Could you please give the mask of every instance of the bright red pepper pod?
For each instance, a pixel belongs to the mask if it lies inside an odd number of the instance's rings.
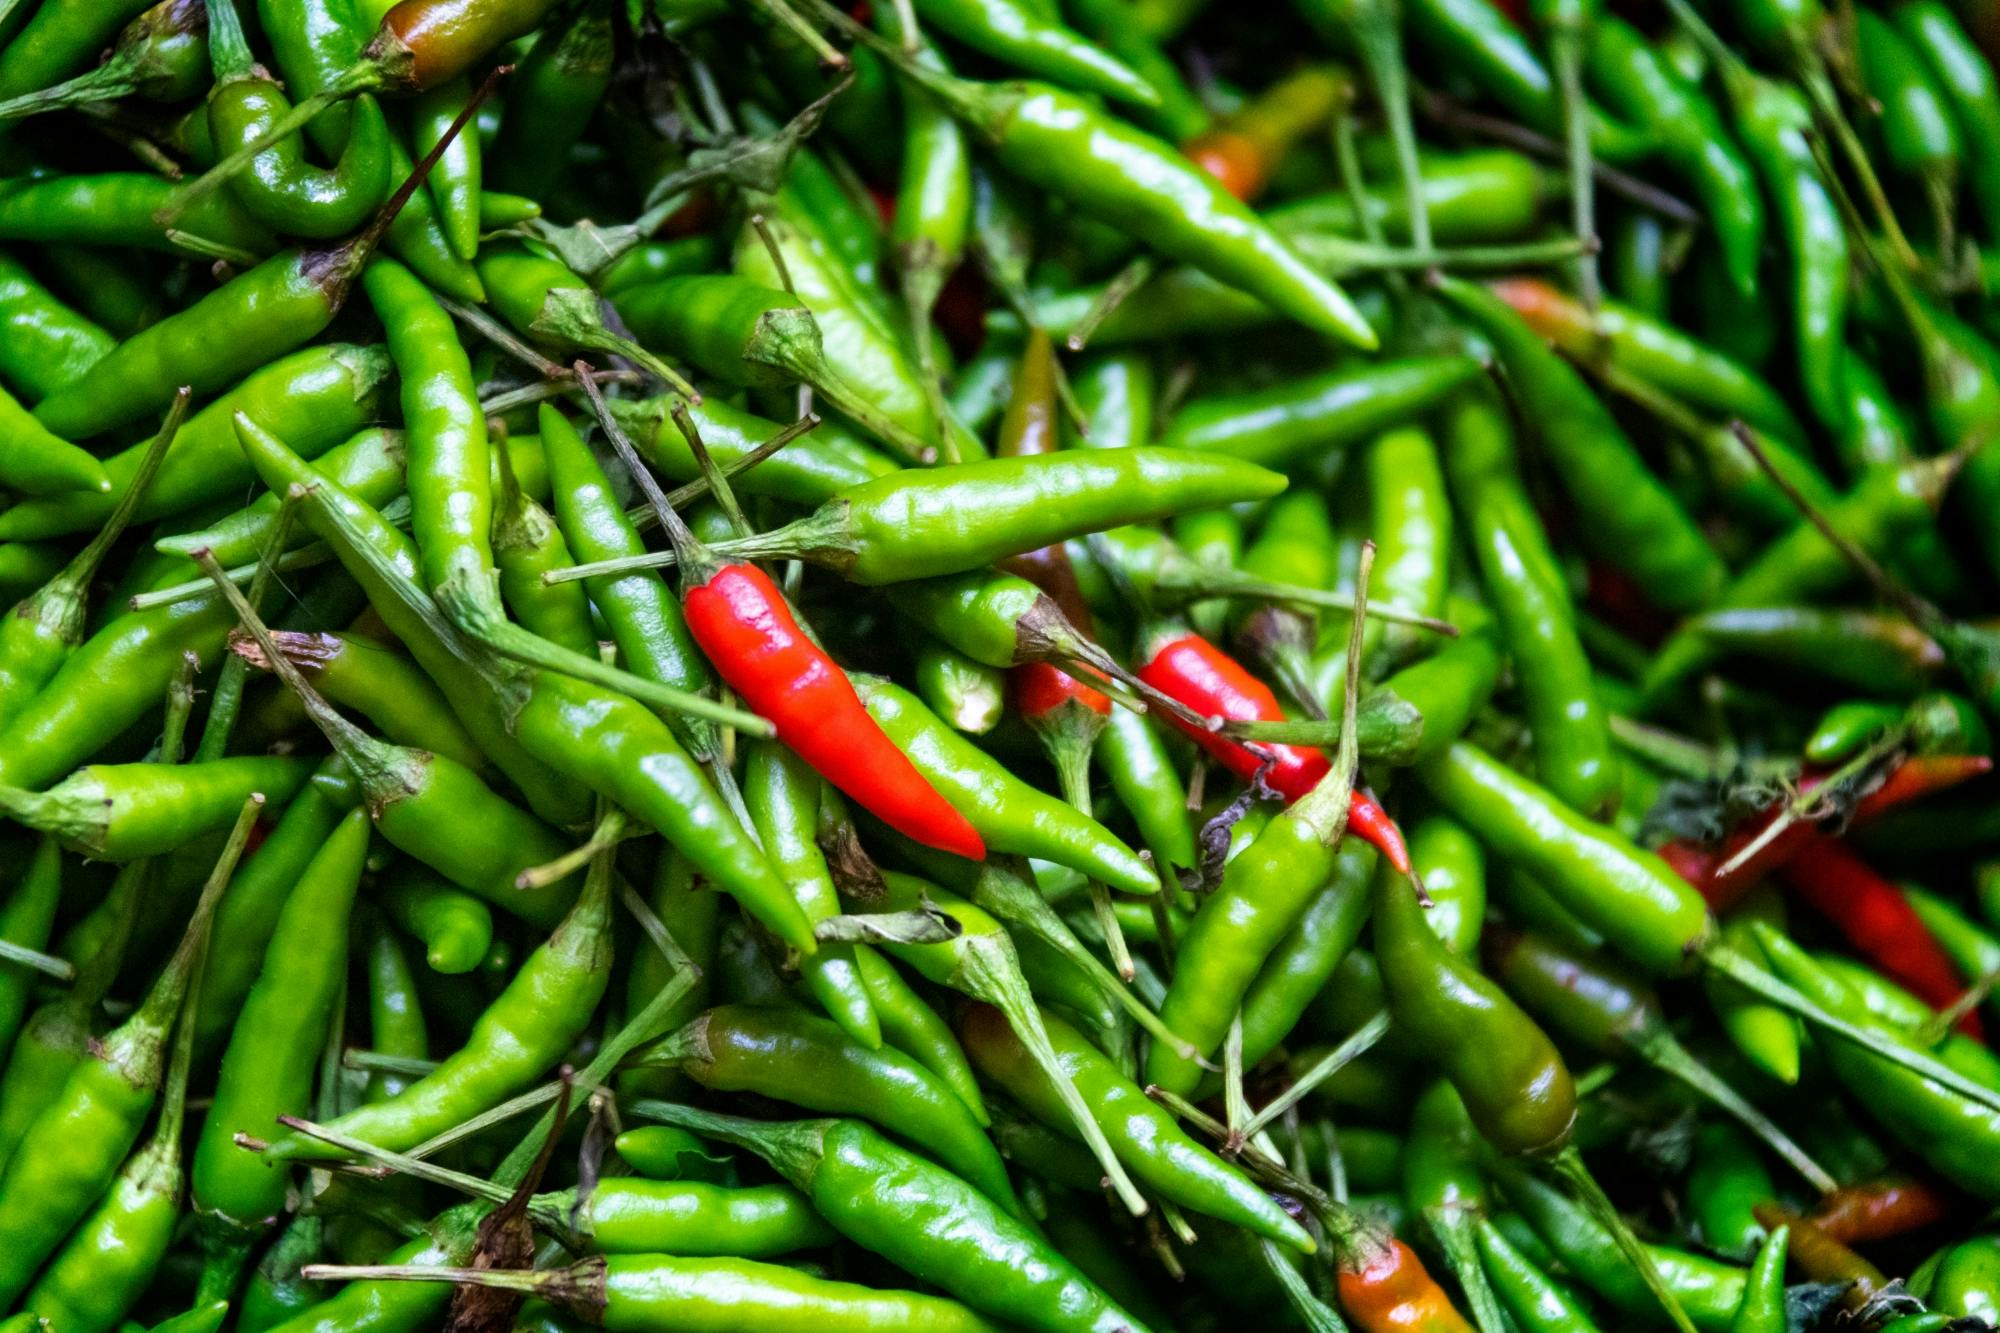
[[[1789,889],[1831,920],[1855,949],[1887,975],[1935,1009],[1946,1009],[1963,994],[1964,980],[1902,892],[1843,843],[1814,830],[1780,872]],[[1967,1035],[1983,1041],[1983,1027],[1976,1012],[1966,1012],[1956,1026]]]
[[[1008,675],[1010,692],[1015,710],[1031,724],[1073,702],[1101,716],[1108,717],[1112,704],[1104,694],[1047,662],[1029,662],[1011,668]]]
[[[1198,634],[1189,632],[1163,642],[1135,671],[1139,679],[1197,713],[1233,721],[1277,721],[1285,717],[1273,691],[1230,656]],[[1257,742],[1254,747],[1169,715],[1166,719],[1238,778],[1249,781],[1262,770],[1265,783],[1289,804],[1305,796],[1332,768],[1330,760],[1317,748],[1272,742]],[[1378,848],[1400,874],[1410,871],[1408,852],[1399,829],[1375,800],[1357,789],[1349,798],[1349,826],[1356,834]]]
[[[1139,679],[1198,713],[1231,721],[1273,721],[1284,716],[1273,691],[1230,656],[1199,635],[1191,632],[1164,641],[1135,671]],[[1263,781],[1289,803],[1308,793],[1331,768],[1330,760],[1318,749],[1282,743],[1261,743],[1255,748],[1169,715],[1168,720],[1229,771],[1247,782],[1271,761]]]
[[[775,723],[778,738],[837,788],[898,831],[923,844],[973,860],[984,860],[986,847],[973,826],[919,772],[870,717],[844,672],[799,626],[781,592],[761,570],[750,564],[723,565],[707,582],[686,592],[685,609],[689,629],[720,675],[754,711]]]

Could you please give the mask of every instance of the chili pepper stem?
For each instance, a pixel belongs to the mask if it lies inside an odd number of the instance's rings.
[[[85,596],[109,550],[123,534],[135,510],[153,482],[186,417],[191,394],[189,386],[182,386],[127,488],[103,526],[90,542],[41,588],[20,603],[12,614],[36,619],[67,642],[80,640],[85,622]]]
[[[815,389],[832,404],[911,463],[928,464],[937,460],[938,450],[886,416],[843,379],[826,360],[819,343],[820,333],[810,311],[802,307],[782,307],[764,312],[744,351],[745,359],[781,370]]]
[[[1402,48],[1401,31],[1396,5],[1388,0],[1360,0],[1350,33],[1360,53],[1388,128],[1406,198],[1411,239],[1414,249],[1427,252],[1433,247],[1427,195],[1424,190],[1411,109],[1408,71]]]
[[[535,889],[559,882],[582,868],[595,856],[629,837],[642,836],[643,831],[632,826],[622,811],[614,809],[593,830],[588,840],[555,860],[525,869],[516,876],[515,887],[521,889]]]
[[[1502,1333],[1511,1327],[1504,1315],[1484,1272],[1473,1233],[1474,1222],[1470,1211],[1462,1205],[1446,1204],[1425,1209],[1423,1216],[1447,1265],[1457,1279],[1471,1309],[1473,1321],[1480,1333]]]
[[[1259,1253],[1268,1272],[1279,1284],[1291,1309],[1310,1333],[1347,1333],[1347,1326],[1336,1311],[1313,1293],[1302,1274],[1294,1268],[1285,1253],[1273,1240],[1259,1240]]]
[[[562,1300],[560,1293],[576,1281],[568,1270],[516,1270],[414,1265],[362,1265],[310,1264],[299,1269],[300,1277],[308,1281],[425,1281],[498,1288],[548,1296],[552,1299]],[[603,1265],[601,1260],[583,1260],[578,1266]]]
[[[223,758],[226,753],[241,706],[243,693],[250,664],[242,655],[232,653],[224,663],[211,696],[211,708],[193,758],[199,761]],[[265,600],[297,511],[297,502],[288,496],[281,502],[248,589],[242,596],[248,607],[255,608]],[[227,598],[235,595],[234,585],[225,578],[222,583]],[[202,568],[208,574],[215,562],[211,559]]]
[[[1553,1173],[1568,1186],[1575,1200],[1588,1216],[1609,1234],[1630,1265],[1654,1296],[1680,1333],[1696,1333],[1694,1326],[1678,1299],[1665,1283],[1651,1255],[1632,1232],[1615,1206],[1605,1195],[1589,1171],[1577,1149],[1567,1144],[1548,1161]]]
[[[1979,1008],[1994,992],[1996,984],[2000,984],[2000,968],[1987,972],[1975,979],[1952,1003],[1936,1013],[1915,1035],[1921,1044],[1933,1045],[1944,1040],[1965,1016]]]
[[[1093,713],[1086,722],[1066,726],[1060,723],[1043,733],[1043,747],[1057,773],[1059,790],[1067,803],[1086,815],[1090,813],[1089,770],[1091,751],[1103,722]],[[1086,881],[1094,916],[1120,982],[1129,984],[1136,974],[1136,967],[1122,929],[1115,914],[1109,890],[1101,881],[1093,879]]]
[[[1636,1035],[1627,1041],[1633,1050],[1654,1067],[1695,1089],[1737,1120],[1823,1195],[1837,1189],[1837,1182],[1789,1136],[1731,1086],[1693,1056],[1679,1041],[1664,1029]]]
[[[1100,290],[1088,309],[1066,336],[1065,345],[1072,352],[1081,352],[1104,321],[1157,271],[1157,259],[1143,255],[1129,262]]]
[[[1813,1025],[1927,1078],[1974,1102],[1994,1110],[2000,1110],[2000,1092],[1964,1076],[1927,1055],[1883,1035],[1845,1021],[1815,1005],[1810,999],[1726,944],[1712,940],[1697,946],[1700,960],[1767,1001]]]
[[[571,288],[551,292],[530,325],[530,330],[578,346],[586,347],[624,357],[660,379],[672,390],[698,405],[703,401],[700,392],[679,372],[659,357],[630,338],[618,334],[606,327],[598,310],[601,299],[592,293]]]
[[[1346,829],[1359,761],[1357,716],[1363,637],[1368,601],[1367,591],[1376,551],[1373,540],[1363,540],[1356,569],[1341,713],[1341,732],[1331,770],[1309,792],[1292,806],[1288,817],[1317,832],[1323,841],[1332,844]]]
[[[1583,90],[1582,69],[1585,35],[1581,23],[1560,23],[1548,36],[1550,54],[1556,77],[1562,109],[1564,146],[1571,189],[1572,229],[1584,249],[1576,268],[1579,294],[1587,310],[1595,313],[1603,299],[1597,259],[1598,240],[1595,213],[1595,177],[1589,129],[1589,106]]]
[[[961,461],[958,444],[953,435],[936,352],[933,312],[945,281],[936,242],[925,236],[905,247],[901,262],[900,286],[911,331],[918,372],[943,462],[950,465]]]
[[[1173,1048],[1181,1057],[1211,1068],[1198,1049],[1170,1029],[1151,1008],[1125,985],[1082,943],[1041,895],[1023,871],[1007,869],[990,861],[986,872],[981,873],[971,897],[975,904],[1007,923],[1023,929],[1076,965],[1104,993],[1154,1039]],[[1165,895],[1154,895],[1154,902],[1160,902]]]
[[[707,720],[764,739],[775,735],[775,727],[766,719],[703,696],[649,681],[589,656],[568,650],[508,621],[480,596],[471,594],[464,585],[445,584],[435,592],[448,617],[470,637],[504,657],[619,691],[653,707]]]
[[[501,351],[524,365],[544,379],[566,379],[568,373],[566,369],[527,343],[485,310],[438,295],[434,298],[451,316],[469,327]]]

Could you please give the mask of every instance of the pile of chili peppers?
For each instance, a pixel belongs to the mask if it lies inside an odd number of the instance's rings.
[[[1188,1331],[1972,1333],[2000,1322],[2000,999],[2000,627],[2000,10],[1987,0],[1266,0],[0,0],[0,597],[0,1090],[0,1333]]]

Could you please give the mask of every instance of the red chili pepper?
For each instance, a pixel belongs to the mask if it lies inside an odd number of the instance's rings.
[[[1894,980],[1939,1010],[1953,1004],[1965,988],[1958,972],[1899,889],[1838,840],[1813,831],[1780,873],[1788,887],[1834,923],[1854,948]],[[1968,1011],[1957,1024],[1961,1032],[1983,1041],[1983,1029],[1976,1014]]]
[[[720,675],[754,711],[775,723],[778,738],[835,786],[902,833],[922,843],[977,861],[985,858],[984,842],[965,817],[940,795],[870,717],[843,671],[799,626],[781,592],[763,571],[750,564],[721,565],[706,581],[685,591],[685,610],[689,629]]]
[[[1849,1245],[1896,1238],[1942,1221],[1951,1213],[1951,1198],[1938,1184],[1906,1175],[1893,1175],[1837,1190],[1822,1197],[1810,1220],[1833,1238]]]
[[[1030,662],[1012,668],[1009,673],[1009,687],[1016,710],[1031,727],[1067,706],[1074,704],[1104,717],[1110,716],[1111,702],[1105,695],[1048,663]]]
[[[1737,826],[1717,848],[1709,849],[1679,839],[1662,846],[1658,852],[1701,893],[1715,911],[1725,911],[1768,874],[1789,863],[1816,829],[1808,820],[1792,824],[1722,876],[1714,872],[1763,833],[1783,813],[1782,805],[1752,816]],[[1918,755],[1905,758],[1880,785],[1857,801],[1848,825],[1857,828],[1886,813],[1989,772],[1993,765],[1989,757],[1968,755]],[[1806,793],[1824,779],[1824,771],[1803,774],[1798,787]]]
[[[1185,631],[1160,643],[1136,669],[1137,678],[1200,714],[1236,721],[1278,721],[1285,717],[1272,690],[1235,660],[1193,631]],[[1331,770],[1331,761],[1317,748],[1272,742],[1249,745],[1169,715],[1168,720],[1224,767],[1246,781],[1262,771],[1265,783],[1290,803],[1311,790]],[[1401,832],[1375,799],[1358,789],[1349,796],[1349,827],[1379,849],[1399,873],[1409,873],[1409,858]]]
[[[1247,202],[1261,194],[1268,181],[1271,164],[1264,148],[1250,137],[1219,126],[1206,132],[1183,145],[1183,151],[1189,159],[1217,180],[1232,195]]]
[[[1337,1289],[1341,1307],[1365,1333],[1471,1333],[1471,1326],[1452,1304],[1448,1295],[1430,1275],[1417,1254],[1401,1241],[1389,1236],[1351,1256],[1343,1256],[1337,1275]]]

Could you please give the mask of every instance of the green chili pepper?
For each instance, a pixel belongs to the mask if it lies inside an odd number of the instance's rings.
[[[1418,775],[1435,799],[1493,850],[1536,878],[1551,894],[1601,932],[1622,953],[1652,971],[1670,975],[1688,969],[1692,952],[1709,940],[1713,927],[1703,900],[1657,856],[1634,845],[1615,832],[1580,817],[1559,800],[1468,743],[1461,742],[1419,766]]]
[[[251,477],[235,439],[232,418],[240,411],[265,428],[285,436],[307,458],[317,457],[344,441],[377,416],[380,390],[393,368],[378,348],[331,344],[311,348],[262,364],[239,384],[187,420],[133,516],[138,521],[170,515],[238,493]],[[105,463],[113,490],[102,494],[74,494],[16,505],[0,517],[0,533],[11,539],[51,536],[100,528],[144,464],[147,448],[143,443],[113,454]]]
[[[63,880],[61,847],[52,836],[39,837],[33,852],[23,857],[17,847],[11,860],[25,868],[0,910],[0,938],[28,949],[43,949],[51,937]],[[17,965],[0,972],[0,1050],[10,1049],[27,1015],[35,975],[30,969]]]
[[[1789,1325],[1784,1274],[1789,1229],[1780,1225],[1759,1250],[1751,1268],[1743,1301],[1729,1327],[1729,1333],[1782,1333]]]
[[[755,1152],[811,1199],[815,1208],[843,1235],[975,1308],[1025,1328],[1067,1333],[1071,1330],[1135,1327],[1137,1322],[1021,1221],[948,1172],[900,1148],[858,1120],[760,1122],[644,1102],[634,1110]]]
[[[1474,1234],[1484,1275],[1510,1315],[1526,1333],[1597,1333],[1598,1326],[1564,1287],[1549,1278],[1535,1262],[1515,1246],[1497,1226],[1481,1217],[1474,1222]]]
[[[1846,686],[1900,696],[1916,693],[1935,680],[1945,664],[1943,651],[1935,642],[1902,618],[1868,612],[1830,611],[1806,606],[1725,609],[1689,618],[1684,628],[1719,652],[1754,656],[1794,670],[1809,672]],[[1822,754],[1839,742],[1827,738],[1820,745]]]
[[[412,1333],[443,1316],[449,1303],[449,1291],[432,1283],[357,1281],[345,1284],[335,1295],[308,1306],[266,1329],[263,1333]],[[469,1261],[477,1244],[476,1225],[489,1206],[483,1203],[467,1203],[451,1209],[431,1221],[421,1233],[384,1257],[389,1261],[432,1268]]]
[[[757,833],[775,869],[789,882],[806,918],[815,923],[840,913],[839,897],[816,841],[822,781],[802,760],[774,741],[753,743],[744,776],[744,799]],[[806,982],[830,1017],[858,1042],[872,1050],[880,1047],[881,1035],[866,983],[858,973],[853,943],[828,942],[800,965]]]
[[[783,432],[784,428],[710,397],[699,404],[687,404],[678,399],[612,400],[612,411],[652,466],[675,481],[690,481],[702,473],[672,414],[673,407],[684,406],[713,459],[724,468]],[[843,488],[899,471],[899,465],[853,436],[822,422],[812,433],[748,471],[735,474],[731,483],[739,493],[768,496],[788,503],[809,506],[821,504]]]
[[[1169,258],[1185,262],[1246,291],[1305,327],[1370,350],[1379,340],[1343,291],[1310,270],[1295,253],[1216,181],[1164,143],[1105,114],[1073,93],[1037,83],[985,84],[952,78],[921,67],[867,32],[865,39],[987,140],[999,164],[1022,179],[1061,198],[1086,215],[1112,224]],[[850,33],[860,38],[866,30],[850,25]]]
[[[1010,1212],[1021,1209],[998,1155],[958,1095],[915,1060],[892,1049],[870,1050],[822,1019],[799,1012],[726,1006],[708,1011],[678,1033],[643,1051],[642,1064],[664,1063],[680,1068],[703,1086],[726,1091],[751,1091],[825,1113],[863,1116],[927,1152]]]
[[[43,793],[0,787],[0,808],[12,818],[53,835],[65,846],[99,860],[122,862],[171,851],[197,832],[226,825],[252,792],[262,792],[278,803],[289,799],[310,773],[313,761],[286,757],[244,757],[177,766],[150,764],[90,765]]]
[[[1863,1105],[1897,1138],[1960,1185],[1986,1197],[2000,1191],[2000,1182],[1993,1179],[1993,1145],[2000,1132],[2000,1114],[1834,1034],[1819,1045],[1840,1082],[1859,1091]],[[1873,1019],[1859,997],[1780,933],[1761,925],[1754,928],[1759,943],[1778,975],[1801,990],[1822,1007],[1847,1020],[1902,1039],[1898,1031]]]
[[[270,1218],[283,1212],[289,1183],[285,1169],[271,1166],[234,1144],[236,1132],[267,1138],[277,1131],[278,1115],[305,1113],[326,1033],[342,990],[347,961],[348,916],[361,879],[370,837],[369,815],[356,808],[343,819],[292,888],[267,947],[259,977],[233,1020],[213,1102],[205,1115],[192,1162],[190,1186],[207,1256],[202,1283],[204,1296],[211,1299],[234,1290],[238,1271]]]
[[[610,329],[602,312],[602,297],[563,262],[523,245],[503,244],[489,248],[479,261],[479,273],[496,312],[511,326],[552,353],[571,358],[591,349],[611,352],[633,360],[683,394],[694,392],[679,373],[630,338]]]
[[[453,714],[448,700],[412,660],[369,639],[351,635],[275,632],[283,654],[327,700],[362,713],[391,741],[439,754],[484,776],[491,764]],[[254,641],[237,640],[231,649],[261,668],[269,669]]]
[[[474,260],[479,250],[479,198],[482,178],[480,136],[476,133],[455,136],[444,149],[426,183],[453,252],[461,259]],[[409,126],[412,150],[422,155],[444,140],[454,120],[466,109],[472,90],[466,77],[461,75],[422,89],[411,103]]]
[[[455,975],[471,971],[485,958],[493,943],[493,919],[487,905],[416,861],[403,861],[377,889],[377,898],[390,920],[425,946],[427,964],[436,972]]]
[[[1919,50],[1886,18],[1871,11],[1855,15],[1854,49],[1859,57],[1861,84],[1881,106],[1879,126],[1891,165],[1924,187],[1944,250],[1953,249],[1956,233],[1956,203],[1964,151],[1960,127],[1944,87],[1936,81]]]
[[[2000,223],[2000,189],[1991,173],[2000,166],[2000,145],[1993,136],[2000,133],[2000,86],[1986,57],[1980,52],[1949,7],[1934,0],[1917,0],[1894,7],[1889,17],[1901,35],[1920,55],[1931,79],[1948,98],[1947,109],[1961,133],[1963,149],[1970,167],[1964,178],[1978,205],[1989,236]]]
[[[749,1259],[767,1258],[833,1243],[839,1234],[815,1213],[811,1203],[791,1186],[769,1184],[732,1188],[697,1182],[667,1182],[627,1178],[600,1180],[590,1190],[575,1189],[537,1196],[529,1208],[556,1218],[586,1240],[592,1253],[613,1254],[670,1252],[685,1256],[719,1255]]]
[[[1776,1197],[1776,1186],[1757,1152],[1755,1143],[1739,1128],[1725,1124],[1703,1125],[1697,1132],[1685,1193],[1700,1240],[1709,1249],[1733,1260],[1749,1259],[1766,1239],[1766,1230],[1753,1214],[1755,1206]]]
[[[735,1329],[745,1333],[793,1333],[807,1323],[825,1333],[993,1333],[997,1326],[960,1304],[940,1297],[833,1281],[783,1266],[731,1258],[667,1258],[656,1254],[587,1259],[569,1268],[545,1271],[447,1268],[424,1264],[397,1264],[311,1271],[360,1278],[345,1291],[402,1287],[436,1294],[420,1305],[414,1296],[400,1299],[412,1308],[393,1326],[398,1331],[442,1311],[451,1282],[508,1288],[536,1295],[614,1328],[646,1328],[675,1325]],[[336,1328],[375,1330],[377,1325],[338,1325],[329,1320],[299,1327],[284,1324],[277,1333],[331,1333]]]
[[[1526,715],[1535,739],[1536,770],[1544,784],[1578,810],[1603,818],[1617,807],[1620,777],[1604,707],[1598,698],[1588,657],[1578,636],[1567,584],[1516,470],[1508,421],[1491,397],[1467,394],[1457,401],[1449,417],[1447,454],[1455,497],[1464,513],[1483,583],[1515,662]]]
[[[921,0],[915,11],[921,23],[1006,64],[1081,92],[1101,94],[1143,108],[1155,106],[1161,97],[1149,81],[1108,52],[1038,10],[1032,0]]]
[[[1044,1019],[1064,1072],[1084,1092],[1094,1120],[1110,1140],[1122,1163],[1163,1199],[1228,1222],[1309,1253],[1315,1244],[1283,1210],[1239,1173],[1190,1139],[1175,1120],[1069,1025],[1050,1015]],[[1061,1128],[1065,1121],[1050,1078],[1037,1068],[996,1010],[981,1006],[968,1010],[959,1027],[977,1066],[1045,1124]]]
[[[1649,1317],[1658,1305],[1608,1235],[1555,1188],[1514,1163],[1501,1161],[1490,1167],[1510,1200],[1570,1272],[1622,1313],[1638,1317]],[[1662,1246],[1646,1246],[1655,1266],[1696,1326],[1705,1333],[1726,1333],[1747,1288],[1746,1270],[1695,1254]]]
[[[1729,276],[1742,294],[1755,293],[1765,224],[1763,200],[1750,166],[1725,129],[1719,110],[1694,81],[1684,78],[1636,29],[1611,14],[1596,15],[1587,49],[1587,72],[1596,90],[1619,115],[1645,127],[1655,140],[1659,154],[1692,185],[1715,232]]]
[[[10,98],[41,90],[86,68],[111,41],[121,26],[149,7],[145,0],[122,0],[100,5],[87,0],[65,0],[52,6],[40,7],[0,53],[0,98]]]
[[[330,1127],[345,1135],[398,1152],[499,1104],[556,1064],[595,1011],[609,980],[610,861],[600,854],[586,876],[583,893],[546,942],[527,958],[501,995],[481,1014],[464,1046],[433,1071],[388,1100],[358,1108],[334,1120]],[[263,1155],[267,1165],[326,1150],[326,1144],[296,1132],[272,1142]]]
[[[1412,705],[1423,719],[1422,732],[1412,762],[1423,764],[1449,751],[1493,692],[1500,671],[1500,651],[1491,618],[1480,604],[1454,596],[1446,602],[1447,615],[1460,629],[1459,637],[1437,652],[1393,674],[1381,688]]]
[[[1843,379],[1848,298],[1849,248],[1840,213],[1811,147],[1812,114],[1798,93],[1756,75],[1733,57],[1718,66],[1731,104],[1735,129],[1773,201],[1792,265],[1791,306],[1799,376],[1807,403],[1824,425],[1839,431],[1845,421]]]
[[[1172,142],[1184,142],[1207,127],[1211,116],[1186,83],[1175,61],[1162,50],[1157,38],[1132,18],[1131,7],[1108,0],[1077,0],[1064,7],[1065,15],[1076,29],[1126,65],[1152,88],[1157,100],[1152,104],[1134,104],[1132,112]]]
[[[1375,952],[1387,990],[1390,1011],[1399,1028],[1435,1059],[1461,1096],[1482,1136],[1502,1153],[1534,1155],[1554,1153],[1567,1143],[1575,1114],[1575,1098],[1566,1066],[1539,1027],[1476,969],[1446,948],[1425,922],[1420,902],[1403,878],[1385,867],[1377,869],[1373,894]]]
[[[184,1022],[177,1032],[165,1078],[164,1102],[151,1139],[132,1155],[94,1207],[49,1262],[21,1302],[36,1313],[36,1327],[73,1329],[88,1333],[108,1332],[150,1287],[173,1242],[181,1218],[182,1184],[181,1146],[189,1069],[193,1057],[192,1026]]]
[[[1889,548],[1901,534],[1919,530],[1933,521],[1944,491],[1958,471],[1958,458],[1920,459],[1899,469],[1870,473],[1826,511],[1826,519],[1847,539],[1867,551],[1880,552]],[[1711,605],[1720,608],[1776,605],[1823,595],[1841,586],[1853,574],[1848,562],[1812,523],[1801,521],[1711,596]],[[1676,636],[1656,651],[1641,687],[1648,698],[1657,699],[1708,660],[1711,650],[1693,636]]]
[[[731,383],[771,387],[804,381],[873,435],[912,461],[926,461],[935,449],[933,430],[915,431],[879,404],[869,386],[850,382],[829,362],[815,312],[797,297],[741,277],[726,275],[689,275],[624,290],[617,297],[618,310],[642,341],[661,346],[686,357],[706,372]]]
[[[556,31],[545,33],[519,64],[510,82],[499,137],[486,163],[493,186],[538,199],[548,197],[561,176],[569,155],[611,83],[613,71],[613,22],[607,6],[584,6]]]
[[[490,448],[483,414],[479,411],[470,365],[450,318],[412,273],[391,260],[371,263],[363,279],[371,301],[386,328],[402,384],[413,530],[428,587],[449,588],[468,600],[497,599],[490,536],[492,508],[489,474]]]
[[[1545,133],[1560,133],[1564,125],[1556,79],[1530,46],[1525,36],[1501,11],[1479,0],[1410,0],[1406,20],[1415,43],[1434,52],[1516,116]],[[1653,130],[1631,128],[1611,120],[1595,108],[1587,112],[1588,140],[1593,155],[1617,163],[1633,161],[1655,149]]]
[[[179,255],[186,253],[154,218],[175,204],[180,187],[177,183],[154,174],[134,171],[39,177],[18,177],[0,185],[0,239],[56,244],[145,249]],[[210,195],[186,211],[173,230],[209,243],[258,256],[277,248],[272,235],[227,195]]]
[[[112,335],[61,302],[16,261],[0,255],[0,328],[6,335],[0,342],[0,375],[31,399],[44,400],[78,379],[119,345]]]
[[[913,459],[935,446],[966,460],[984,456],[984,447],[960,422],[947,420],[942,438],[920,368],[905,350],[905,338],[874,287],[845,262],[833,228],[837,218],[808,198],[795,164],[793,184],[759,200],[766,230],[783,266],[747,226],[737,239],[733,276],[673,278],[653,287],[685,290],[706,315],[700,322],[636,288],[620,293],[617,304],[643,342],[659,341],[686,355],[695,365],[732,383],[785,383],[804,378],[871,434]]]
[[[916,697],[881,678],[855,674],[854,685],[871,716],[911,759],[926,779],[970,819],[990,850],[1035,856],[1069,865],[1126,893],[1147,894],[1158,892],[1158,878],[1151,868],[1116,837],[1085,814],[1021,781],[930,714]]]
[[[2000,1314],[2000,1245],[1992,1236],[1978,1236],[1960,1243],[1947,1252],[1938,1267],[1926,1301],[1946,1315],[1991,1321]]]
[[[1704,988],[1724,1030],[1740,1053],[1757,1068],[1786,1086],[1797,1083],[1800,1075],[1801,1036],[1798,1018],[1746,992],[1740,985],[1716,973],[1703,978]],[[1774,890],[1760,887],[1743,900],[1722,925],[1721,937],[1726,946],[1754,960],[1762,960],[1751,925],[1759,920],[1781,930],[1784,923],[1784,904]]]
[[[1438,280],[1441,293],[1494,342],[1517,398],[1557,468],[1559,478],[1588,520],[1582,527],[1586,538],[1605,561],[1629,574],[1655,603],[1669,609],[1690,610],[1707,604],[1723,588],[1727,573],[1720,559],[1685,512],[1641,460],[1605,407],[1514,313],[1488,291],[1446,278]]]
[[[1271,466],[1283,466],[1364,439],[1432,405],[1479,373],[1476,361],[1453,356],[1394,361],[1297,380],[1271,389],[1196,401],[1177,413],[1160,441],[1161,445],[1225,453]]]
[[[27,1128],[0,1178],[0,1234],[8,1238],[0,1268],[0,1289],[10,1305],[28,1289],[36,1271],[107,1187],[138,1138],[162,1084],[166,1045],[178,1018],[191,977],[205,949],[213,910],[243,849],[262,800],[255,796],[243,803],[235,828],[204,888],[180,945],[129,1019],[90,1049]]]
[[[811,515],[765,533],[711,546],[722,557],[758,559],[795,556],[833,568],[854,582],[875,585],[961,572],[1078,535],[1194,509],[1271,496],[1284,488],[1280,477],[1256,465],[1189,451],[1131,449],[1098,451],[1072,451],[904,472],[843,489]],[[647,556],[645,565],[672,564],[671,554]]]

